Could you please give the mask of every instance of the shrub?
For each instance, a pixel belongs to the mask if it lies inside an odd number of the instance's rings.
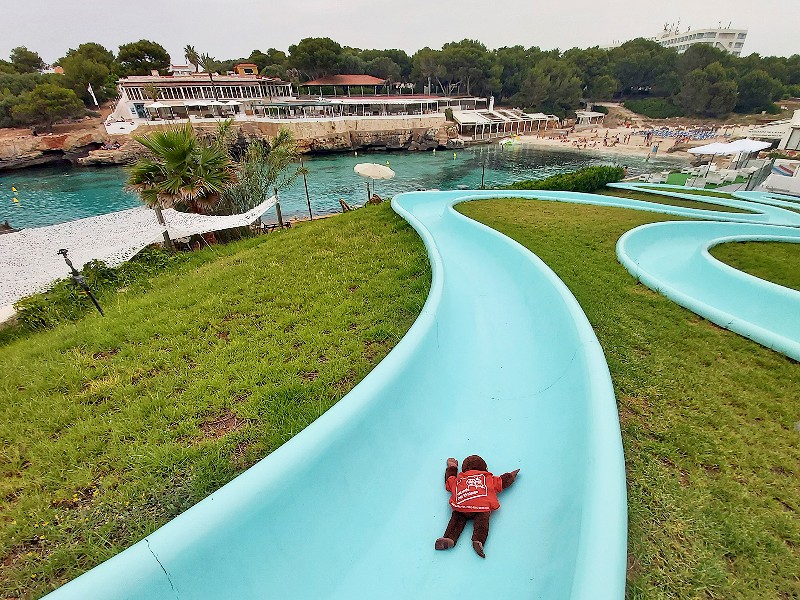
[[[609,183],[620,181],[624,176],[624,167],[596,166],[584,168],[574,172],[556,175],[540,180],[528,180],[517,182],[500,188],[514,190],[555,190],[585,192],[593,192],[603,188]]]
[[[651,118],[665,118],[683,116],[684,112],[682,108],[663,98],[645,98],[647,99],[629,100],[624,103],[624,107],[636,113],[644,115]]]
[[[446,120],[446,121],[451,122],[455,122],[455,121],[452,108],[448,107],[446,107],[444,112]]]
[[[593,112],[597,112],[605,115],[609,114],[609,110],[607,107],[603,106],[597,106],[597,105],[592,108]]]
[[[69,279],[56,281],[48,291],[18,301],[15,305],[17,312],[17,322],[27,331],[52,328],[59,323],[75,321],[94,308],[87,296]],[[109,292],[128,286],[148,287],[150,277],[162,272],[172,263],[184,260],[184,255],[179,254],[173,255],[157,246],[151,246],[143,250],[129,261],[114,268],[108,267],[103,261],[93,260],[85,265],[82,272],[94,294],[100,300]]]

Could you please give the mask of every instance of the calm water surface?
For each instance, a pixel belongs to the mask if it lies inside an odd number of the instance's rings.
[[[483,164],[485,164],[485,186],[492,187],[524,179],[538,179],[587,166],[606,164],[626,164],[632,174],[662,170],[675,165],[675,161],[661,158],[648,163],[642,158],[602,156],[568,152],[556,152],[528,147],[502,148],[496,144],[457,151],[417,152],[366,152],[324,155],[306,159],[309,192],[314,214],[327,214],[340,211],[339,198],[354,206],[366,201],[366,181],[353,172],[353,167],[360,162],[387,164],[396,172],[395,179],[375,182],[375,191],[385,198],[404,191],[435,188],[446,190],[480,188]],[[118,167],[91,169],[66,166],[30,169],[0,173],[0,222],[8,220],[16,228],[44,226],[139,206],[138,198],[124,190],[126,171]],[[309,216],[302,178],[298,178],[290,189],[281,192],[280,196],[284,217]],[[263,217],[266,222],[275,220],[274,210]]]

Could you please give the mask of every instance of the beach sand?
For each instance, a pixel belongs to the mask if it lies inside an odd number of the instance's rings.
[[[678,161],[688,162],[696,157],[684,150],[679,150],[668,152],[675,144],[675,138],[655,138],[654,142],[647,145],[643,145],[644,137],[633,135],[627,145],[621,142],[614,146],[604,146],[603,141],[607,131],[609,141],[619,134],[620,141],[627,135],[632,133],[633,129],[623,128],[612,128],[599,127],[592,129],[586,129],[568,134],[564,142],[560,138],[526,135],[518,138],[521,144],[554,151],[571,151],[591,154],[623,157],[625,156],[641,158],[645,158],[651,151],[653,144],[659,142],[659,148],[656,156],[661,159],[674,159]],[[718,140],[714,138],[702,142],[702,144],[710,143]],[[586,140],[586,144],[577,145],[581,140]]]

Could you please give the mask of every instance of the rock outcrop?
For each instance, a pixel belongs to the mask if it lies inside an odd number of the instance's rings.
[[[257,138],[272,138],[280,127],[288,127],[294,135],[302,152],[317,153],[351,151],[364,149],[424,151],[436,148],[455,148],[464,147],[455,124],[434,118],[417,116],[403,122],[391,121],[400,127],[395,129],[384,129],[389,123],[384,121],[320,123],[289,121],[285,124],[241,123],[236,123],[242,143]],[[68,133],[35,136],[25,135],[0,137],[0,171],[38,165],[55,164],[66,161],[83,166],[123,165],[131,163],[145,148],[127,136],[108,136],[102,128],[94,126],[90,129],[82,129]],[[144,124],[135,133],[144,134],[156,128]]]
[[[87,156],[78,158],[76,162],[82,166],[101,166],[124,165],[131,163],[138,156],[144,151],[144,147],[134,140],[128,139],[118,147],[109,149],[105,148],[101,148],[90,151]]]
[[[109,138],[99,131],[88,131],[84,130],[72,133],[31,136],[8,137],[0,138],[0,170],[15,169],[38,165],[55,164],[65,161],[74,162],[100,146]]]
[[[352,151],[364,149],[377,150],[397,150],[424,151],[447,146],[449,141],[457,136],[457,129],[450,124],[439,127],[413,129],[365,131],[350,131],[316,136],[312,138],[297,140],[303,151],[308,152],[325,152]]]

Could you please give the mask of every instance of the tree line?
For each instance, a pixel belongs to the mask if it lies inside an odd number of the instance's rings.
[[[633,109],[655,117],[686,115],[723,117],[732,112],[777,111],[774,102],[788,96],[800,96],[800,55],[780,57],[752,54],[739,58],[707,45],[695,44],[682,54],[642,37],[608,50],[599,47],[545,50],[535,47],[512,46],[491,50],[479,41],[467,39],[442,45],[442,49],[423,48],[411,55],[400,49],[361,49],[341,45],[330,38],[304,38],[285,52],[275,49],[253,50],[249,56],[219,61],[188,46],[184,49],[186,61],[205,71],[224,73],[240,62],[256,63],[260,73],[299,84],[319,77],[336,74],[367,74],[386,79],[390,85],[402,83],[412,86],[416,94],[426,89],[437,93],[494,96],[499,103],[565,117],[584,101],[622,99]],[[116,96],[116,82],[121,76],[148,75],[154,70],[166,75],[170,62],[169,54],[159,43],[146,40],[121,45],[116,54],[97,43],[83,43],[55,62],[65,73],[40,73],[45,66],[39,54],[24,47],[14,48],[8,60],[0,60],[0,127],[40,123],[49,126],[56,120],[85,114],[94,104],[88,89],[90,83],[99,103]]]

